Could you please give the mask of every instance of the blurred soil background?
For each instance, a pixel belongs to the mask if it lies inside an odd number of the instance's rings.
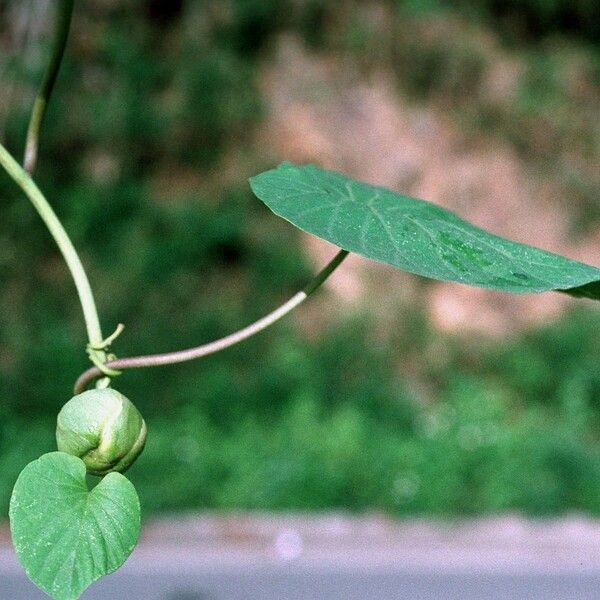
[[[114,349],[121,356],[179,349],[223,336],[259,317],[298,291],[335,252],[332,246],[301,234],[271,214],[249,191],[246,178],[281,161],[312,162],[443,205],[495,233],[600,265],[600,4],[595,0],[396,0],[143,0],[91,0],[76,5],[72,39],[43,131],[37,179],[67,227],[89,270],[106,333],[122,321],[128,327]],[[243,344],[196,363],[124,374],[115,385],[142,410],[151,429],[146,450],[130,472],[148,513],[194,509],[317,510],[382,511],[393,516],[460,516],[519,511],[525,514],[600,513],[600,320],[597,304],[552,294],[519,297],[428,281],[352,256],[313,299],[286,320]],[[0,500],[3,515],[18,471],[42,453],[54,450],[54,418],[86,363],[84,329],[75,290],[61,258],[35,212],[5,174],[0,174]],[[32,100],[47,59],[55,1],[0,0],[0,139],[20,157]]]

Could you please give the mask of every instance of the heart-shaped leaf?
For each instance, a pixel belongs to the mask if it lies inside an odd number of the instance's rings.
[[[131,553],[137,542],[140,530],[140,508],[138,496],[132,483],[119,473],[109,473],[90,493],[86,484],[86,467],[79,458],[60,452],[46,454],[27,465],[18,478],[10,501],[10,519],[13,542],[17,555],[29,578],[55,600],[76,600],[91,583],[120,567]]]
[[[300,166],[284,163],[277,168],[250,179],[253,192],[275,213],[305,231],[322,238],[344,249],[422,276],[514,293],[535,293],[553,290],[600,300],[600,269],[526,245],[500,238],[472,225],[446,210],[433,204],[349,179],[343,175],[313,166]]]

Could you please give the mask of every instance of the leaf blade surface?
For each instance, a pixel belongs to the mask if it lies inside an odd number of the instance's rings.
[[[91,583],[119,568],[125,561],[137,543],[140,531],[140,509],[139,500],[133,484],[119,473],[109,473],[91,492],[87,490],[85,465],[79,458],[60,452],[51,452],[28,464],[17,479],[10,503],[11,532],[16,553],[29,578],[46,593],[56,600],[76,600]]]
[[[600,269],[527,245],[496,236],[465,221],[450,211],[426,201],[408,197],[389,190],[353,180],[338,173],[324,170],[312,165],[298,166],[284,162],[279,167],[251,178],[250,184],[254,193],[276,214],[303,230],[347,250],[421,276],[513,293],[537,293],[549,291],[561,291],[576,296],[600,300]]]

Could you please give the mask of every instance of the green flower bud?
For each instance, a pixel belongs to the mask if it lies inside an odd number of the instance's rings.
[[[89,390],[74,397],[64,405],[58,416],[56,433],[58,450],[82,458],[90,474],[102,476],[112,471],[125,471],[135,460],[144,448],[147,429],[139,410],[124,396],[113,388]]]

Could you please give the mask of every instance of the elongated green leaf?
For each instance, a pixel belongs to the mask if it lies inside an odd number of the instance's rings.
[[[275,213],[303,230],[326,240],[344,249],[422,276],[514,293],[535,293],[556,290],[576,296],[600,299],[600,269],[526,245],[501,238],[472,225],[446,210],[433,204],[349,179],[343,175],[313,166],[300,166],[284,163],[277,168],[250,179],[253,192]]]
[[[17,555],[29,578],[55,600],[76,600],[92,582],[120,567],[131,553],[137,542],[140,530],[140,505],[134,486],[120,473],[109,473],[90,493],[87,488],[85,464],[79,458],[60,452],[53,452],[42,456],[25,467],[17,480],[10,503],[10,519],[13,542]]]

